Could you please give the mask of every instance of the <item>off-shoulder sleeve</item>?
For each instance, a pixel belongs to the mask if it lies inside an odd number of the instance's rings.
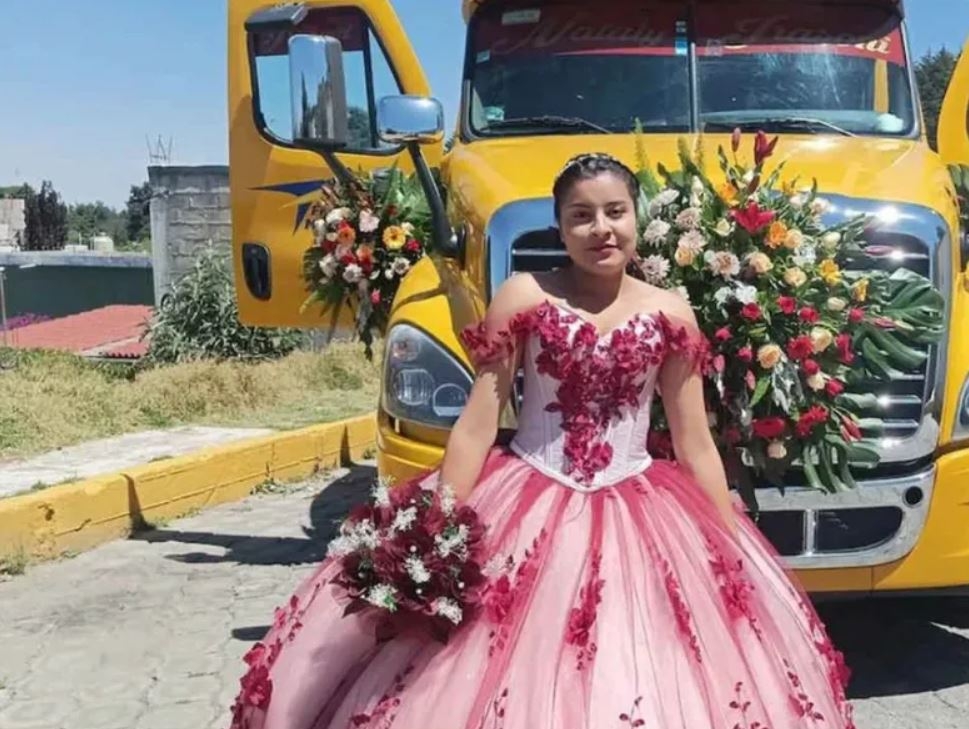
[[[524,337],[534,327],[537,314],[536,310],[529,310],[515,315],[501,325],[489,324],[487,320],[465,327],[460,333],[460,338],[472,362],[476,368],[517,356],[517,352]]]
[[[464,328],[460,333],[460,339],[475,367],[479,367],[511,357],[515,351],[517,337],[510,327],[493,330],[488,328],[486,323],[482,321]]]
[[[695,322],[686,321],[680,318],[661,313],[659,319],[662,328],[665,345],[666,362],[684,367],[690,373],[707,371],[711,364],[712,350],[708,339],[698,328]]]

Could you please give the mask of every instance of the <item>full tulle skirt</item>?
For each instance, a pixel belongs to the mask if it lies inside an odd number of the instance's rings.
[[[847,671],[807,598],[789,577],[776,554],[750,520],[738,512],[738,535],[729,534],[710,499],[678,465],[662,461],[614,486],[583,494],[556,481],[505,449],[495,447],[469,500],[487,526],[486,558],[504,566],[504,577],[495,577],[481,610],[457,629],[445,645],[416,630],[379,643],[374,636],[374,617],[365,612],[346,616],[338,588],[330,584],[340,565],[326,559],[277,612],[272,629],[246,656],[248,666],[233,714],[233,729],[555,729],[625,727],[652,729],[781,729],[852,726],[844,689]]]

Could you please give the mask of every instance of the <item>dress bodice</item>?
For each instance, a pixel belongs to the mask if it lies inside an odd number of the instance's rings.
[[[693,362],[703,350],[699,337],[689,335],[685,327],[675,327],[663,313],[638,314],[605,332],[562,305],[546,302],[513,318],[506,329],[488,333],[482,325],[464,331],[463,338],[477,364],[520,353],[525,382],[517,432],[510,447],[532,466],[566,485],[586,491],[609,486],[648,468],[652,460],[647,448],[652,400],[661,368],[672,352],[688,353]]]

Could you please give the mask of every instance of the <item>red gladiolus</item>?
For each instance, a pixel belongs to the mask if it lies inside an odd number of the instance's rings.
[[[829,396],[833,398],[842,394],[845,388],[842,382],[833,378],[826,383],[826,391]]]
[[[741,144],[742,132],[739,127],[734,129],[731,138],[731,147],[734,153],[738,152]]]
[[[865,314],[864,310],[856,307],[850,309],[848,316],[849,323],[856,324],[860,323],[865,319]]]
[[[747,386],[751,391],[755,390],[756,386],[756,377],[752,371],[748,370],[745,377],[745,381]]]
[[[841,433],[843,438],[848,441],[856,441],[862,439],[862,433],[857,423],[853,420],[845,417],[842,421]]]
[[[813,354],[813,345],[809,336],[801,335],[791,340],[788,344],[788,356],[795,360],[801,361],[806,359]]]
[[[408,252],[414,253],[419,252],[421,245],[417,240],[413,239],[409,239],[403,248]]]
[[[737,351],[737,355],[740,360],[747,363],[751,362],[753,359],[753,352],[750,346],[746,346]]]
[[[852,339],[850,335],[846,334],[839,334],[835,339],[835,343],[839,353],[840,361],[844,364],[849,365],[854,362],[855,358],[852,346]]]
[[[380,304],[381,299],[381,295],[379,290],[372,290],[370,296],[372,305],[377,306]]]
[[[722,327],[716,331],[714,336],[718,341],[723,342],[729,341],[732,335],[729,327]]]
[[[772,155],[779,138],[775,136],[773,140],[769,140],[767,136],[763,131],[759,131],[756,136],[755,141],[754,153],[755,159],[755,164],[759,166],[768,158]]]
[[[786,315],[791,315],[796,311],[797,303],[793,297],[785,296],[780,296],[777,301],[779,309]]]
[[[799,318],[804,322],[808,324],[816,324],[820,319],[820,315],[814,308],[805,306],[801,308],[799,312]]]
[[[731,211],[731,215],[737,223],[751,234],[756,234],[768,226],[775,219],[775,212],[768,210],[762,210],[756,201],[750,201],[744,209]]]
[[[796,426],[797,434],[802,438],[807,437],[813,432],[814,428],[826,422],[828,418],[828,410],[822,406],[818,405],[814,405],[799,417]]]
[[[724,355],[718,354],[713,358],[712,363],[713,368],[717,373],[721,373],[725,370],[726,364]]]
[[[741,311],[741,316],[751,322],[759,320],[762,316],[762,312],[760,307],[757,303],[745,304]]]
[[[810,359],[806,359],[802,364],[803,371],[807,376],[811,376],[816,375],[820,371],[820,367],[818,363],[814,360]]]
[[[877,326],[884,329],[892,329],[896,328],[896,324],[892,319],[885,317],[876,317],[873,323]]]
[[[752,427],[753,433],[760,438],[771,440],[778,438],[784,433],[786,426],[785,419],[778,417],[769,417],[760,419],[753,420]]]

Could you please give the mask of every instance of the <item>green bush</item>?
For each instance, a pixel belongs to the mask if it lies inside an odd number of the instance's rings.
[[[144,364],[149,365],[206,360],[262,360],[279,358],[305,346],[308,340],[305,334],[297,330],[245,326],[240,322],[232,277],[225,260],[213,247],[209,245],[197,258],[192,270],[174,283],[171,291],[164,296],[149,325],[146,334],[150,335],[149,351]]]

